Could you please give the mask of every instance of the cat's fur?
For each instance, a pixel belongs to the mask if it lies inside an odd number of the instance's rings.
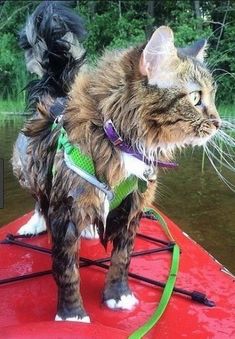
[[[131,173],[138,175],[135,166],[130,166],[131,162],[126,162],[122,152],[109,141],[104,132],[103,125],[110,118],[124,141],[152,159],[170,158],[177,147],[203,144],[214,134],[219,126],[219,119],[214,102],[214,81],[203,63],[204,42],[199,42],[187,49],[175,49],[173,41],[173,34],[170,28],[163,26],[156,30],[147,45],[120,51],[106,53],[95,68],[84,68],[78,72],[71,89],[67,106],[62,122],[72,144],[77,145],[94,160],[97,177],[103,180],[112,189]],[[69,320],[88,321],[79,291],[78,246],[80,236],[83,230],[92,223],[105,232],[102,241],[113,240],[113,250],[110,269],[107,276],[103,294],[104,300],[109,307],[118,308],[129,308],[138,303],[128,286],[127,275],[134,239],[143,207],[153,200],[156,184],[150,179],[146,193],[134,191],[125,199],[119,207],[107,214],[107,200],[104,193],[80,177],[65,165],[63,151],[55,153],[59,130],[50,130],[55,117],[50,112],[50,106],[57,94],[53,91],[40,92],[37,114],[25,124],[23,131],[26,139],[26,160],[22,160],[22,154],[19,140],[16,144],[13,159],[14,171],[23,185],[29,187],[38,203],[38,210],[44,217],[52,238],[53,272],[58,288],[58,306],[56,320]],[[194,107],[189,93],[201,91],[201,104]],[[52,165],[56,170],[52,178]],[[48,75],[46,68],[43,77]]]

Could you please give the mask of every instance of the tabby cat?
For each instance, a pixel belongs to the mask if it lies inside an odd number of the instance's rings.
[[[56,320],[90,321],[84,308],[78,288],[79,283],[78,250],[81,233],[92,225],[98,229],[101,240],[104,245],[109,241],[113,242],[111,265],[108,272],[103,293],[103,301],[109,308],[130,309],[139,303],[128,286],[128,269],[130,262],[130,256],[143,207],[153,200],[156,186],[157,162],[170,161],[177,148],[204,144],[214,135],[220,126],[220,119],[215,106],[215,83],[203,60],[206,42],[201,40],[187,48],[175,48],[173,31],[165,25],[157,28],[147,43],[141,46],[120,51],[106,52],[96,67],[88,67],[81,62],[84,58],[81,45],[78,43],[81,27],[76,31],[74,18],[68,9],[59,5],[50,4],[50,10],[42,6],[33,14],[21,36],[22,45],[27,51],[31,48],[35,53],[27,54],[27,62],[33,67],[38,40],[28,38],[40,35],[40,43],[47,47],[36,67],[40,72],[41,80],[31,88],[30,96],[31,103],[39,103],[35,115],[27,122],[15,146],[13,158],[13,168],[22,185],[30,189],[37,202],[37,208],[30,225],[40,225],[40,231],[47,226],[52,238],[53,272],[58,288],[58,304]],[[131,177],[138,178],[145,183],[145,190],[135,186],[116,208],[110,210],[110,203],[105,192],[76,173],[65,161],[65,152],[63,147],[56,152],[58,140],[62,125],[67,134],[69,142],[91,159],[95,168],[95,177],[112,191],[123,181]],[[123,143],[140,157],[137,157],[111,141],[105,127],[108,121]],[[64,113],[57,119],[52,108],[57,98],[66,95],[71,84]],[[43,25],[44,16],[47,16],[47,24]],[[24,226],[22,233],[28,233]],[[67,61],[60,65],[60,60]]]

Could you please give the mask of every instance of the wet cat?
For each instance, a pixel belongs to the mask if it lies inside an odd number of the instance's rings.
[[[214,135],[220,126],[220,119],[215,106],[215,83],[203,60],[206,42],[201,40],[187,48],[175,48],[173,32],[169,27],[163,26],[156,29],[149,41],[144,45],[120,51],[107,52],[101,59],[96,67],[83,66],[83,58],[78,40],[79,33],[70,22],[74,23],[74,17],[68,18],[67,9],[50,3],[50,10],[41,6],[28,25],[22,36],[27,43],[23,46],[26,50],[31,49],[36,53],[36,40],[32,43],[28,35],[35,36],[40,33],[40,43],[47,47],[50,38],[50,46],[46,50],[47,63],[43,63],[45,56],[41,55],[40,70],[41,80],[31,88],[31,102],[38,103],[36,115],[26,122],[23,132],[16,143],[13,158],[13,168],[22,185],[30,189],[37,202],[37,212],[22,233],[38,233],[34,226],[41,222],[40,232],[47,226],[52,238],[53,272],[58,288],[58,306],[56,320],[90,321],[84,308],[79,290],[78,244],[83,231],[93,225],[98,229],[102,243],[113,242],[111,265],[107,275],[103,295],[103,300],[109,308],[132,309],[138,302],[128,285],[127,274],[135,237],[143,207],[152,201],[155,193],[157,168],[162,161],[170,161],[177,148],[204,144]],[[76,168],[75,163],[71,164],[71,158],[65,147],[78,153],[94,166],[94,172],[87,176]],[[116,207],[112,207],[113,196],[109,197],[108,193],[113,193],[120,184],[131,179],[135,182]],[[57,97],[67,96],[66,104],[63,109],[56,112]],[[47,27],[34,18],[40,17],[42,10],[47,19]],[[58,140],[62,130],[65,137],[63,145],[58,148]],[[56,35],[47,35],[57,28]],[[144,183],[144,189],[140,189],[139,182]],[[34,54],[28,54],[28,63]],[[35,68],[31,59],[31,71]],[[58,60],[52,60],[57,54]]]

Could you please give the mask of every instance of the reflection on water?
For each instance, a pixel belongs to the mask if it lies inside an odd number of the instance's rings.
[[[19,117],[14,115],[6,116],[8,115],[0,116],[0,158],[4,158],[4,209],[0,209],[0,226],[4,224],[13,220],[23,214],[31,210],[33,206],[33,201],[30,194],[21,188],[17,180],[12,173],[12,169],[10,161],[12,154],[13,145],[16,139],[17,135],[23,124],[24,117]]]
[[[161,175],[159,187],[159,196],[157,200],[159,208],[169,216],[188,234],[205,248],[230,270],[235,274],[235,193],[228,189],[217,176],[209,161],[206,162],[203,176],[201,172],[201,165],[202,151],[198,150],[193,152],[191,151],[179,157],[179,168],[175,171],[169,171],[163,175]],[[226,177],[235,183],[235,177],[234,173],[226,173]]]
[[[176,222],[185,231],[212,254],[229,269],[235,273],[235,193],[232,192],[219,180],[214,171],[208,163],[206,164],[204,174],[201,174],[201,151],[188,152],[179,158],[179,169],[175,170],[161,171],[159,186],[159,193],[157,197],[157,204],[161,210]],[[9,161],[11,156],[13,144],[20,129],[23,123],[23,117],[11,116],[0,117],[0,158],[4,158],[5,170],[5,205],[3,210],[0,210],[0,226],[31,210],[34,204],[30,194],[21,189],[16,180],[13,176],[11,166]],[[231,175],[227,172],[227,176]],[[235,178],[231,178],[234,182]]]

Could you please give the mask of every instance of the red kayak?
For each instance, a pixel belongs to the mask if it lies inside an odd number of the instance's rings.
[[[171,262],[171,247],[159,223],[153,220],[143,218],[135,245],[135,255],[132,259],[130,271],[140,279],[130,277],[129,281],[134,293],[139,299],[139,305],[132,311],[112,311],[102,304],[102,292],[108,260],[104,259],[110,255],[110,247],[107,253],[97,240],[82,240],[81,251],[81,256],[88,259],[81,263],[81,291],[86,309],[91,319],[91,324],[68,322],[55,322],[56,304],[56,286],[51,274],[51,268],[50,245],[46,234],[27,239],[17,238],[6,234],[16,234],[18,229],[29,219],[30,213],[7,225],[0,230],[0,298],[1,302],[0,323],[0,338],[7,338],[96,338],[103,338],[112,335],[112,339],[127,338],[150,318],[156,309],[162,293],[162,288],[157,285],[165,282],[169,273]],[[144,338],[202,338],[235,338],[235,278],[208,253],[179,229],[173,222],[166,218],[169,228],[181,250],[180,267],[175,286],[176,290],[173,294],[165,312],[159,321]],[[44,251],[26,247],[27,244],[44,247]],[[195,296],[204,303],[193,300]]]

